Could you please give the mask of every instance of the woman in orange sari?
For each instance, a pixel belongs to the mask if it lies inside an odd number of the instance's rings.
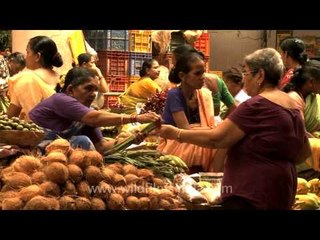
[[[214,127],[214,110],[211,92],[207,89],[203,88],[205,67],[202,57],[197,53],[186,53],[179,59],[173,72],[170,77],[170,81],[177,83],[182,83],[179,87],[169,90],[163,114],[162,116],[166,124],[170,124],[185,129],[192,129],[196,131],[198,129],[209,129]],[[175,140],[161,139],[158,150],[166,154],[170,154],[178,156],[187,164],[191,172],[196,171],[214,171],[214,161],[212,161],[217,151],[216,149],[209,149],[186,143],[181,143]]]

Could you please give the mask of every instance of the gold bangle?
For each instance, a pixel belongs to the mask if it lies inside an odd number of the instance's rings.
[[[183,130],[184,129],[179,129],[177,136],[177,139],[180,143],[181,139],[181,134]]]
[[[125,124],[124,123],[124,114],[123,113],[119,114],[121,115],[121,125]]]

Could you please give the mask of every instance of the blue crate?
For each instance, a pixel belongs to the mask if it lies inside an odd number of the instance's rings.
[[[139,72],[144,61],[148,59],[152,59],[152,54],[150,53],[144,53],[130,52],[129,57],[129,75],[132,76],[139,76]]]

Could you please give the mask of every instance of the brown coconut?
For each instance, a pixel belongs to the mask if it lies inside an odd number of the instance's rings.
[[[141,197],[140,199],[139,197],[140,205],[140,209],[142,210],[146,210],[150,209],[150,199],[147,197]]]
[[[46,152],[49,153],[53,151],[59,151],[63,153],[64,155],[68,156],[69,151],[71,150],[71,146],[69,142],[65,139],[57,139],[53,141],[46,147]]]
[[[154,210],[159,209],[159,200],[158,198],[154,196],[151,196],[149,197],[150,201],[150,209]]]
[[[153,183],[154,183],[156,187],[164,187],[165,185],[165,183],[162,179],[158,178],[153,178]]]
[[[144,197],[148,196],[147,188],[146,187],[134,184],[130,184],[126,186],[128,193],[131,193],[129,194],[137,197]]]
[[[18,197],[14,197],[12,198],[7,198],[3,200],[2,205],[2,210],[19,210],[23,208],[23,204],[24,205],[22,200]]]
[[[22,172],[28,175],[30,175],[34,172],[40,170],[38,169],[42,168],[42,165],[39,159],[35,157],[26,155],[24,155],[16,159],[12,165],[14,171],[18,172]]]
[[[59,199],[59,201],[60,209],[63,210],[76,210],[76,206],[75,199],[72,198],[68,196],[64,196]]]
[[[91,201],[91,209],[94,210],[105,210],[106,208],[106,206],[104,202],[99,198],[92,198]]]
[[[113,210],[120,210],[124,209],[124,201],[123,197],[120,194],[114,193],[112,194],[111,194],[109,199],[107,203],[108,209]]]
[[[102,169],[102,175],[105,181],[109,183],[112,183],[114,177],[117,172],[116,172],[113,170],[105,167],[103,168]]]
[[[97,166],[97,167],[101,167],[103,164],[103,157],[99,152],[95,151],[86,151],[85,154],[86,158],[89,159],[90,163],[90,165]]]
[[[111,164],[106,167],[114,171],[119,174],[123,174],[123,165],[117,162],[112,164]]]
[[[114,191],[116,191],[114,192],[120,195],[125,199],[131,194],[128,192],[126,187],[122,186],[118,187],[116,187]]]
[[[84,174],[87,181],[90,186],[95,186],[99,184],[103,179],[103,176],[99,168],[95,166],[90,166],[85,169]]]
[[[114,190],[113,186],[112,186],[107,183],[103,181],[101,181],[95,189],[94,196],[98,198],[104,199],[108,199],[112,192],[113,194]]]
[[[138,169],[138,168],[133,165],[129,164],[123,166],[123,171],[124,175],[131,174],[137,175]]]
[[[0,178],[2,179],[6,173],[7,174],[13,172],[14,170],[12,166],[8,166],[10,167],[7,167],[1,170],[0,174]]]
[[[60,188],[57,184],[50,181],[47,181],[43,183],[40,186],[40,187],[43,191],[44,196],[48,196],[59,197],[61,193]]]
[[[19,195],[20,199],[26,202],[33,198],[34,197],[39,195],[43,195],[43,190],[37,185],[30,185],[30,186],[23,188],[20,190]]]
[[[1,191],[1,192],[5,192],[15,190],[15,189],[6,184],[2,186]]]
[[[152,196],[159,197],[161,192],[160,189],[151,187],[150,187],[148,188],[147,189],[147,193],[150,195],[148,196]]]
[[[75,201],[77,211],[78,210],[91,210],[91,204],[90,200],[87,200],[89,199],[82,197],[77,198]]]
[[[160,199],[159,204],[159,208],[167,210],[174,208],[174,205],[170,204],[170,203],[169,201],[164,199]]]
[[[133,174],[129,173],[130,174],[125,175],[125,177],[127,184],[131,184],[132,183],[134,184],[138,182],[139,180],[140,182],[140,178]]]
[[[82,180],[83,176],[83,172],[80,167],[74,164],[70,164],[66,167],[68,167],[69,175],[69,179],[74,183],[78,183]]]
[[[41,159],[41,161],[44,165],[48,165],[54,162],[59,162],[65,165],[67,164],[67,158],[65,154],[61,152],[55,151],[50,152],[47,156],[46,156]]]
[[[126,198],[126,205],[128,209],[135,210],[139,210],[140,208],[140,202],[138,198],[134,196],[130,196]]]
[[[126,186],[126,180],[123,176],[119,174],[115,174],[112,181],[114,186]]]
[[[63,195],[77,195],[77,191],[75,186],[69,179],[65,184],[63,188]]]
[[[170,190],[166,189],[160,189],[160,192],[159,197],[161,198],[165,198],[174,197],[174,195]]]
[[[5,184],[14,189],[20,189],[20,188],[28,186],[32,184],[31,178],[26,174],[21,172],[12,172],[7,174],[6,174],[3,176],[3,180]]]
[[[152,182],[153,180],[154,175],[152,171],[148,169],[139,169],[137,175],[139,177],[149,182]]]
[[[70,164],[74,164],[78,166],[83,170],[85,170],[91,164],[90,159],[89,160],[86,156],[86,151],[82,149],[76,149],[74,150],[73,150],[69,158],[69,162]]]
[[[44,172],[45,172],[46,177],[48,180],[58,184],[62,184],[65,183],[69,176],[68,168],[63,164],[58,162],[55,162],[46,167]]]
[[[30,201],[29,200],[26,204],[24,208],[24,210],[55,210],[57,207],[57,205],[56,201],[52,200],[52,198],[49,198],[41,196],[35,196],[37,197],[33,197]],[[59,205],[59,202],[58,203]]]
[[[77,188],[78,195],[81,196],[86,197],[84,198],[89,198],[91,194],[91,189],[89,185],[86,181],[82,181],[77,185],[76,189]]]
[[[46,178],[45,174],[43,173],[45,172],[39,171],[38,172],[34,172],[31,176],[32,184],[43,184],[41,183],[45,182]]]

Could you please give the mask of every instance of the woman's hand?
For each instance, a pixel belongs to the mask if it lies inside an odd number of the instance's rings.
[[[176,140],[179,132],[179,128],[177,128],[171,125],[162,125],[159,131],[160,136],[167,139],[171,139]]]
[[[136,117],[137,122],[142,123],[155,122],[160,120],[160,115],[157,114],[153,112],[149,112],[144,114],[138,115]]]

